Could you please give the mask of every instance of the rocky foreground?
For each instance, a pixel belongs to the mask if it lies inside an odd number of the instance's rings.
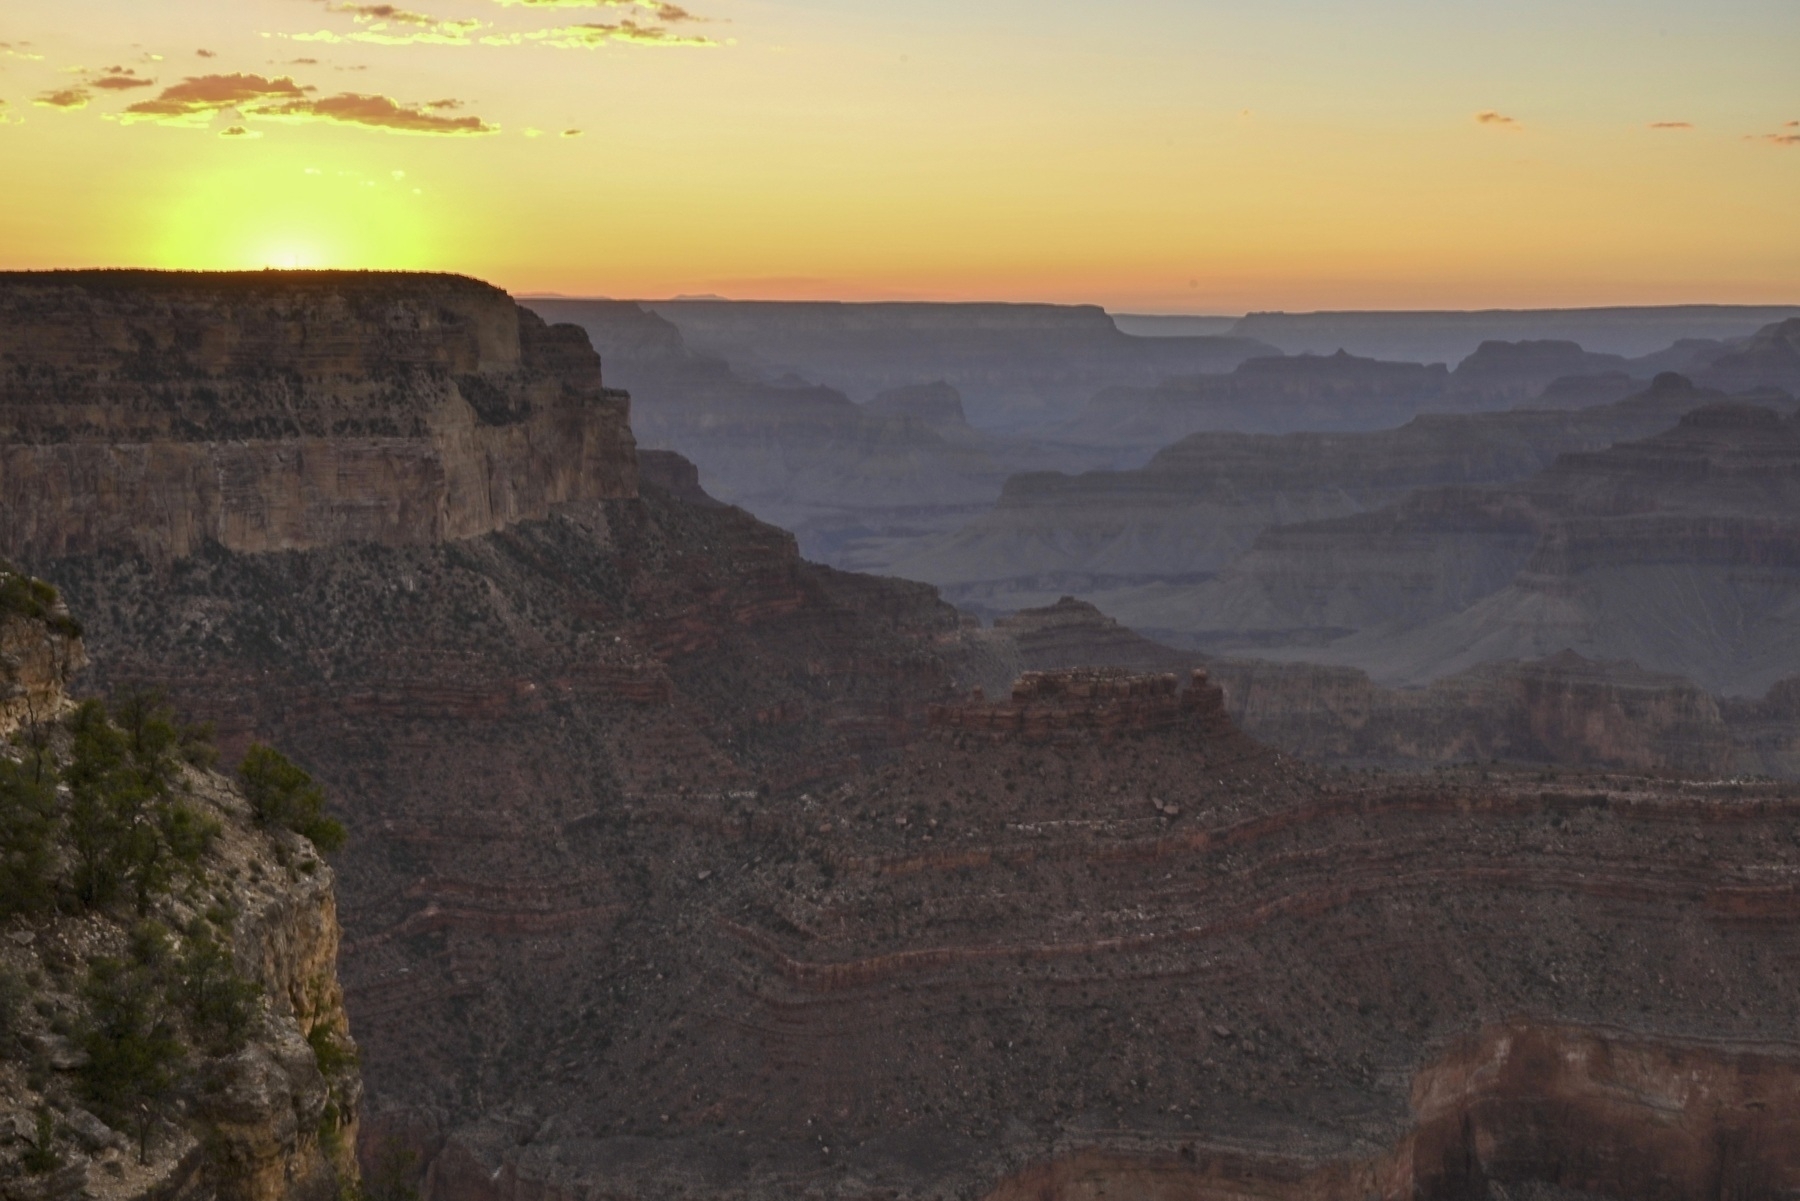
[[[214,753],[177,730],[153,704],[126,702],[113,725],[94,702],[78,708],[67,687],[85,660],[77,626],[48,586],[3,569],[0,580],[0,941],[0,1195],[11,1201],[165,1201],[174,1197],[231,1201],[339,1201],[359,1188],[355,1152],[363,1095],[336,970],[339,934],[333,872],[307,838],[261,818],[237,782],[207,766]]]
[[[287,329],[276,319],[297,304],[362,315],[346,326],[354,355],[317,359],[299,342],[265,343],[256,365],[190,349],[159,366],[159,392],[93,365],[96,413],[119,377],[123,411],[177,412],[106,435],[40,417],[60,385],[7,392],[8,448],[36,465],[127,449],[149,462],[184,464],[237,438],[199,406],[249,377],[327,413],[389,396],[379,443],[361,425],[268,430],[266,461],[292,465],[301,540],[233,543],[222,533],[268,510],[271,491],[229,488],[179,548],[124,520],[78,526],[69,506],[1,479],[25,552],[88,622],[95,684],[154,683],[219,723],[229,755],[256,737],[285,747],[344,802],[352,839],[341,863],[346,1003],[365,1055],[364,1151],[404,1165],[430,1201],[575,1201],[576,1197],[1496,1197],[1558,1190],[1631,1198],[1776,1197],[1800,1187],[1800,798],[1777,786],[1457,769],[1407,778],[1307,767],[1248,739],[1193,673],[1059,671],[1013,683],[1018,642],[973,628],[929,589],[805,563],[792,539],[699,492],[679,459],[640,463],[619,401],[566,331],[507,316],[469,281],[314,275],[225,298],[207,278],[112,292],[84,277],[0,281],[10,290],[51,287],[142,342],[164,338],[172,289],[203,330]],[[482,495],[519,496],[494,481],[572,481],[450,531],[405,480],[489,480]],[[366,450],[394,482],[355,524],[303,463]],[[0,326],[6,356],[35,354],[30,324]],[[544,442],[506,434],[569,419]]]

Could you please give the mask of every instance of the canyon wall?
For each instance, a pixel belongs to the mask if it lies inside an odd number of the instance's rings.
[[[208,542],[246,552],[320,547],[354,540],[413,546],[475,536],[570,505],[632,495],[637,487],[626,399],[602,386],[599,361],[578,331],[549,328],[498,290],[462,278],[336,273],[181,276],[123,272],[0,274],[0,543],[16,556],[34,559],[106,551],[139,553],[162,560],[186,557]]]

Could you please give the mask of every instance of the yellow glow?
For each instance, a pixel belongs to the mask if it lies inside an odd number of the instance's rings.
[[[153,265],[191,269],[324,268],[416,269],[431,266],[432,225],[422,198],[384,174],[378,177],[356,170],[308,169],[280,159],[249,169],[239,167],[216,170],[181,181],[149,222]]]

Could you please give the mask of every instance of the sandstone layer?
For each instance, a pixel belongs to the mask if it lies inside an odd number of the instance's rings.
[[[625,398],[602,387],[598,360],[577,330],[549,328],[497,290],[467,279],[343,273],[188,275],[118,272],[0,274],[0,543],[20,558],[125,551],[163,560],[184,557],[210,543],[245,552],[310,548],[355,540],[405,546],[473,536],[573,505],[635,493]]]

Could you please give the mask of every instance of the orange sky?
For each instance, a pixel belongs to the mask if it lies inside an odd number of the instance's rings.
[[[1455,0],[1262,0],[1257,4],[1146,0],[1129,7],[1063,3],[831,0],[433,0],[402,6],[316,0],[10,0],[0,18],[0,266],[140,265],[165,267],[354,266],[462,270],[516,290],[581,294],[1091,301],[1128,311],[1514,306],[1695,301],[1800,303],[1800,6],[1786,0],[1512,3],[1499,10]]]

